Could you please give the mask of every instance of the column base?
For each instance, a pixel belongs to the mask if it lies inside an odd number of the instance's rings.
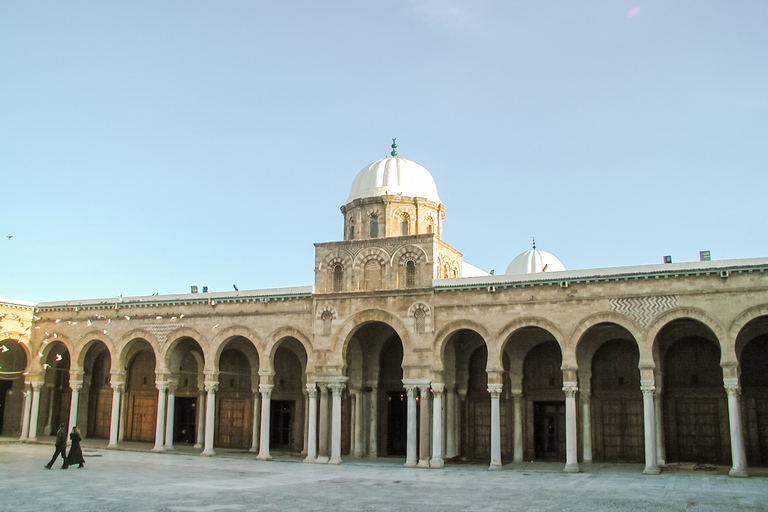
[[[106,448],[109,449],[116,449],[118,448],[118,444],[116,443],[109,443]]]
[[[417,462],[414,460],[409,461],[407,460],[404,465],[404,467],[411,468],[415,467],[417,466]]]
[[[428,459],[422,459],[424,460],[419,460],[417,464],[417,467],[422,468],[428,468],[430,467]]]
[[[305,463],[316,463],[317,459],[317,457],[314,457],[308,456],[302,461]]]
[[[741,478],[746,478],[749,476],[747,471],[746,468],[733,468],[729,471],[729,475],[730,477]]]
[[[329,457],[327,456],[318,456],[315,461],[315,463],[320,464],[327,464],[329,461]]]
[[[208,449],[201,452],[200,456],[209,457],[211,457],[215,455],[215,451],[212,449]]]
[[[249,452],[253,453],[257,453],[259,452],[259,448],[254,446],[249,449]]]
[[[661,473],[661,468],[657,466],[650,466],[652,467],[647,467],[643,470],[643,474],[646,475],[657,475]]]
[[[333,457],[328,460],[328,464],[330,464],[337,465],[342,463],[342,461],[341,457]]]
[[[488,468],[489,471],[498,471],[502,470],[502,464],[499,462],[491,462],[491,463]]]
[[[444,462],[442,458],[432,458],[430,461],[430,467],[434,469],[442,469],[444,466]]]
[[[579,465],[577,464],[566,464],[563,470],[563,472],[568,473],[578,473],[581,471]]]
[[[164,452],[166,451],[164,446],[155,446],[151,451],[157,453]]]
[[[272,459],[271,455],[268,453],[259,453],[256,458],[258,460],[260,460],[264,461]]]
[[[195,449],[199,449],[203,447],[202,443],[197,443],[193,446]]]
[[[165,445],[165,451],[174,451],[174,447],[173,445],[169,446],[170,445]]]

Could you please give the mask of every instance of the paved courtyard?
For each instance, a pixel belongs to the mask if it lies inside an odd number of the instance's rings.
[[[69,511],[204,511],[291,510],[386,510],[409,511],[448,510],[488,511],[500,510],[551,511],[643,511],[650,510],[739,511],[768,510],[768,478],[762,476],[736,480],[722,474],[726,467],[710,472],[674,469],[657,476],[643,476],[638,465],[590,465],[580,474],[563,474],[552,465],[530,463],[491,473],[480,466],[454,466],[439,470],[405,469],[394,463],[351,462],[336,466],[254,460],[252,455],[204,457],[186,454],[155,454],[143,452],[90,449],[87,454],[85,468],[61,471],[59,461],[50,472],[42,467],[53,453],[52,445],[0,443],[0,510],[19,512],[48,510]]]

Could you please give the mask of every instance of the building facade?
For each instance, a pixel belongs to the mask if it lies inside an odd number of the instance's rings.
[[[209,456],[218,448],[250,449],[262,461],[278,453],[302,454],[309,463],[341,463],[345,457],[400,458],[406,466],[439,468],[455,460],[485,461],[492,470],[514,460],[562,461],[567,472],[593,461],[645,463],[645,473],[656,474],[669,462],[693,462],[731,465],[731,476],[748,476],[748,466],[768,466],[768,258],[700,262],[567,271],[554,256],[534,248],[515,259],[505,275],[491,275],[463,262],[463,254],[442,240],[445,209],[429,171],[394,153],[362,169],[342,210],[344,225],[341,241],[316,244],[315,283],[309,287],[38,303],[0,300],[2,433],[28,441],[55,432],[58,424],[78,425],[87,437],[105,438],[113,448],[128,440],[151,443],[157,452],[190,443]]]

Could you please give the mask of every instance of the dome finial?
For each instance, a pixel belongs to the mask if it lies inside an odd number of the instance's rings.
[[[396,138],[393,138],[392,141],[393,141],[391,146],[392,148],[391,156],[393,157],[397,157],[398,155],[397,151],[396,150],[397,147],[396,142]]]
[[[536,250],[536,246],[535,237],[533,237],[533,250]]]

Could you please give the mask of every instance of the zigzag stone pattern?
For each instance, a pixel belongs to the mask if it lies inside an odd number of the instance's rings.
[[[641,327],[646,328],[650,325],[653,319],[661,313],[677,306],[677,296],[671,295],[665,296],[657,296],[622,298],[615,298],[609,300],[611,310],[625,315],[636,321]]]
[[[141,324],[140,327],[146,330],[152,334],[157,339],[159,343],[164,344],[169,334],[173,331],[183,326],[183,324]]]

